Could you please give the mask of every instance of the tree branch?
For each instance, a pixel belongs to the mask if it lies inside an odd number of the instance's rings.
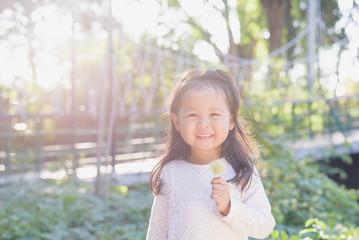
[[[220,59],[222,61],[224,54],[218,47],[211,39],[211,37],[212,35],[202,27],[190,16],[186,13],[184,14],[186,14],[188,18],[188,22],[191,26],[200,31],[204,41],[205,41],[211,45],[213,46],[215,53]]]
[[[229,45],[230,50],[229,51],[230,53],[234,53],[232,52],[235,51],[236,47],[236,44],[234,42],[233,32],[232,32],[229,19],[229,9],[228,2],[229,1],[225,0],[223,2],[225,6],[225,8],[223,14],[222,14],[225,19],[226,23],[227,33],[228,33]]]

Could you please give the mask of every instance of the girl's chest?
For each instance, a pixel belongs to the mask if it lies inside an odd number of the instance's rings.
[[[188,201],[195,202],[201,199],[204,200],[210,199],[212,189],[211,180],[215,177],[210,172],[210,170],[206,171],[199,171],[195,169],[187,168],[183,168],[180,172],[176,171],[173,175],[172,173],[170,192],[173,199],[181,201],[185,200]]]

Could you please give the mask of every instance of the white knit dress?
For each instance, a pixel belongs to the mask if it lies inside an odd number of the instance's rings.
[[[271,213],[271,208],[263,187],[261,180],[256,170],[252,178],[252,182],[249,188],[242,192],[238,186],[230,183],[231,191],[230,195],[231,207],[228,215],[224,216],[217,210],[215,201],[210,198],[212,185],[210,183],[214,176],[209,167],[209,164],[203,165],[198,165],[189,163],[183,160],[174,160],[167,164],[163,169],[161,175],[161,185],[160,194],[155,196],[146,240],[162,240],[166,239],[173,240],[244,240],[250,237],[262,239],[268,236],[275,226],[275,221]],[[226,160],[222,159],[226,166],[226,172],[221,176],[228,180],[232,178],[235,173],[232,167]]]

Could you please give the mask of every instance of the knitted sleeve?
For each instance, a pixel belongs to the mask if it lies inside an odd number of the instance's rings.
[[[251,237],[259,239],[263,239],[267,237],[272,231],[275,225],[275,220],[271,212],[270,204],[266,195],[260,178],[256,170],[252,177],[252,181],[250,187],[243,192],[241,198],[234,194],[231,188],[231,192],[230,198],[231,202],[231,208],[229,214],[226,216],[221,216],[223,221],[224,221],[234,230],[241,234]],[[235,186],[236,189],[239,186]]]
[[[168,199],[169,191],[168,184],[166,178],[165,168],[164,168],[161,175],[161,183],[160,190],[159,194],[155,195],[152,208],[146,240],[163,240],[167,239],[168,231]]]

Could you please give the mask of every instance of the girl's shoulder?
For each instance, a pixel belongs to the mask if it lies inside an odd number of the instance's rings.
[[[178,165],[181,165],[183,160],[179,160],[181,159],[177,160],[172,160],[170,161],[166,164],[163,167],[160,174],[161,184],[162,185],[166,185],[168,189],[168,187],[173,183],[174,176],[176,176],[178,171],[181,171],[181,167]],[[164,191],[163,189],[162,192]],[[161,188],[163,188],[162,186]]]
[[[166,164],[165,164],[162,170],[162,173],[168,173],[173,171],[178,170],[178,167],[179,169],[180,165],[182,165],[184,160],[179,159],[175,159],[170,161]]]

